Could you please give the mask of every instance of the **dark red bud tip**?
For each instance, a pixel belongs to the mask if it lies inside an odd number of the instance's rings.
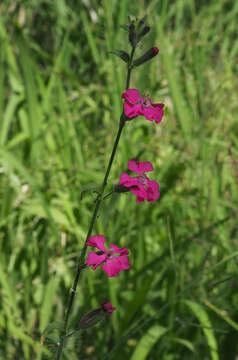
[[[157,47],[153,47],[153,51],[155,55],[159,52],[159,49]]]

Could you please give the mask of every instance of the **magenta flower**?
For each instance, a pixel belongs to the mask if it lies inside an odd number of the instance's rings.
[[[130,191],[136,195],[136,203],[144,202],[145,199],[149,202],[155,201],[160,197],[159,188],[159,184],[155,181],[148,178],[145,173],[148,172],[153,171],[153,167],[151,163],[147,161],[148,162],[137,162],[134,158],[128,162],[128,169],[137,173],[138,176],[134,177],[130,177],[127,173],[121,173],[119,184],[125,187],[129,188]]]
[[[89,252],[86,263],[88,266],[92,266],[92,270],[95,270],[100,264],[104,263],[102,269],[107,273],[109,277],[113,277],[117,276],[120,271],[129,269],[130,266],[127,255],[130,253],[126,248],[120,248],[114,244],[110,244],[108,250],[104,245],[106,238],[102,235],[91,236],[87,241],[85,245],[97,248],[99,250],[96,254],[94,251]]]
[[[125,99],[124,106],[124,111],[125,115],[129,118],[132,118],[140,115],[145,116],[146,119],[151,121],[155,120],[156,123],[159,123],[161,121],[164,114],[163,107],[164,109],[164,104],[153,104],[150,98],[146,96],[140,97],[139,91],[136,89],[128,89],[122,94],[122,98]]]
[[[116,308],[117,307],[113,307],[111,303],[110,302],[110,301],[106,302],[105,302],[101,304],[102,309],[106,312],[108,312],[111,317],[112,313]]]

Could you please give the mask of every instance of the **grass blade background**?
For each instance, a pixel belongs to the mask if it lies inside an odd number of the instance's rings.
[[[94,234],[105,234],[108,241],[130,249],[131,270],[110,281],[99,268],[94,272],[84,271],[81,285],[70,321],[70,328],[76,328],[82,316],[108,298],[118,309],[110,320],[68,342],[64,358],[112,359],[131,358],[145,342],[147,359],[173,359],[177,357],[185,360],[210,358],[212,353],[202,329],[207,317],[191,321],[191,314],[207,299],[209,306],[201,309],[208,314],[210,343],[217,344],[216,356],[221,360],[233,360],[238,353],[237,336],[237,254],[238,150],[237,103],[238,81],[237,3],[231,0],[200,2],[194,0],[104,1],[89,0],[76,3],[63,1],[40,0],[36,2],[0,2],[0,264],[0,358],[45,358],[39,345],[44,327],[53,328],[55,321],[61,322],[72,283],[78,256],[86,233],[96,194],[93,190],[100,186],[122,109],[121,95],[125,85],[125,64],[108,52],[117,49],[130,52],[126,33],[119,25],[128,24],[128,16],[142,17],[147,14],[151,32],[141,41],[136,56],[157,45],[161,53],[150,62],[139,67],[132,77],[131,86],[139,89],[142,94],[149,94],[154,102],[163,102],[166,106],[166,114],[159,126],[140,118],[127,123],[109,181],[107,192],[118,182],[121,172],[126,171],[128,160],[136,156],[142,161],[151,161],[154,167],[153,178],[159,182],[161,195],[158,203],[136,204],[132,194],[114,194],[106,199],[99,214]],[[58,337],[54,333],[54,341],[47,345],[50,352],[54,352]],[[158,320],[160,328],[169,329],[166,335],[159,337]],[[191,309],[183,304],[188,299],[197,303]],[[150,329],[155,329],[155,338],[148,336]],[[232,309],[224,316],[222,309]]]

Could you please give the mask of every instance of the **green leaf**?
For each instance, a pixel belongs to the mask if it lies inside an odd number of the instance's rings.
[[[43,331],[46,327],[52,313],[52,310],[54,298],[58,285],[58,278],[54,277],[52,277],[49,281],[45,287],[44,296],[43,302],[40,311],[40,331],[43,332]]]
[[[123,329],[127,328],[136,312],[145,302],[145,300],[151,285],[151,283],[154,277],[154,273],[152,276],[147,276],[147,277],[143,282],[142,284],[135,293],[134,297],[132,299],[127,305],[125,313],[125,317],[123,321]]]
[[[121,58],[124,62],[128,63],[130,59],[129,54],[127,52],[120,50],[113,50],[108,53],[110,53],[115,55]]]
[[[9,152],[3,149],[0,149],[0,164],[3,164],[4,167],[6,167],[7,171],[14,174],[15,171],[17,171],[31,187],[33,189],[36,191],[36,195],[40,201],[46,217],[47,217],[51,225],[55,235],[55,237],[58,241],[59,237],[58,229],[57,227],[50,211],[48,202],[46,201],[45,196],[41,191],[39,186],[37,182],[33,176],[31,174],[26,167],[25,167],[19,162],[18,158]]]
[[[209,347],[212,360],[219,360],[217,343],[212,326],[212,324],[207,313],[204,309],[204,307],[197,303],[186,299],[185,303],[194,314],[200,322],[203,328],[203,331],[207,341]]]
[[[155,325],[149,329],[141,339],[136,348],[131,358],[131,360],[142,360],[146,359],[149,353],[154,345],[167,331],[167,329],[158,325]]]
[[[195,352],[195,350],[194,346],[191,342],[187,340],[182,338],[177,338],[175,337],[171,339],[173,341],[184,346],[193,352]]]
[[[238,323],[237,323],[230,318],[225,310],[221,309],[218,308],[207,300],[204,300],[204,303],[212,310],[222,318],[232,327],[237,331],[238,331]]]

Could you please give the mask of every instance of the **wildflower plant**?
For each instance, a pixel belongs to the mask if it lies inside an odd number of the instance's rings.
[[[147,50],[145,53],[134,59],[138,43],[150,31],[150,27],[146,23],[145,16],[143,19],[130,21],[129,25],[122,25],[123,29],[127,32],[131,50],[130,54],[123,50],[112,50],[111,53],[117,56],[127,64],[126,88],[121,97],[124,100],[122,112],[119,122],[118,131],[116,135],[112,151],[105,173],[101,188],[96,198],[94,210],[92,215],[84,245],[78,260],[77,270],[65,314],[64,324],[58,344],[56,359],[60,360],[62,356],[63,350],[66,345],[66,339],[74,334],[78,331],[82,331],[96,325],[109,314],[108,320],[115,309],[108,299],[97,309],[89,311],[80,320],[78,329],[68,333],[68,327],[69,319],[75,299],[77,289],[82,273],[82,269],[102,271],[103,269],[109,277],[121,276],[119,272],[130,269],[130,251],[126,248],[121,248],[116,244],[111,244],[107,247],[105,246],[106,238],[109,234],[102,235],[92,235],[97,216],[102,203],[107,196],[105,194],[111,169],[118,147],[122,132],[128,122],[135,121],[138,116],[143,116],[150,121],[154,121],[158,124],[162,119],[164,114],[163,109],[165,104],[157,103],[152,103],[151,99],[145,95],[140,96],[139,90],[130,87],[131,75],[133,70],[154,58],[159,53],[159,49],[155,46]],[[154,170],[153,165],[148,161],[138,161],[135,159],[128,159],[128,169],[137,175],[132,177],[123,171],[117,184],[113,190],[118,193],[130,192],[136,195],[136,203],[141,203],[145,201],[152,202],[158,200],[160,195],[159,190],[159,185],[155,180],[151,180],[146,174]],[[87,253],[87,248],[93,248]],[[112,239],[116,243],[119,239]]]

